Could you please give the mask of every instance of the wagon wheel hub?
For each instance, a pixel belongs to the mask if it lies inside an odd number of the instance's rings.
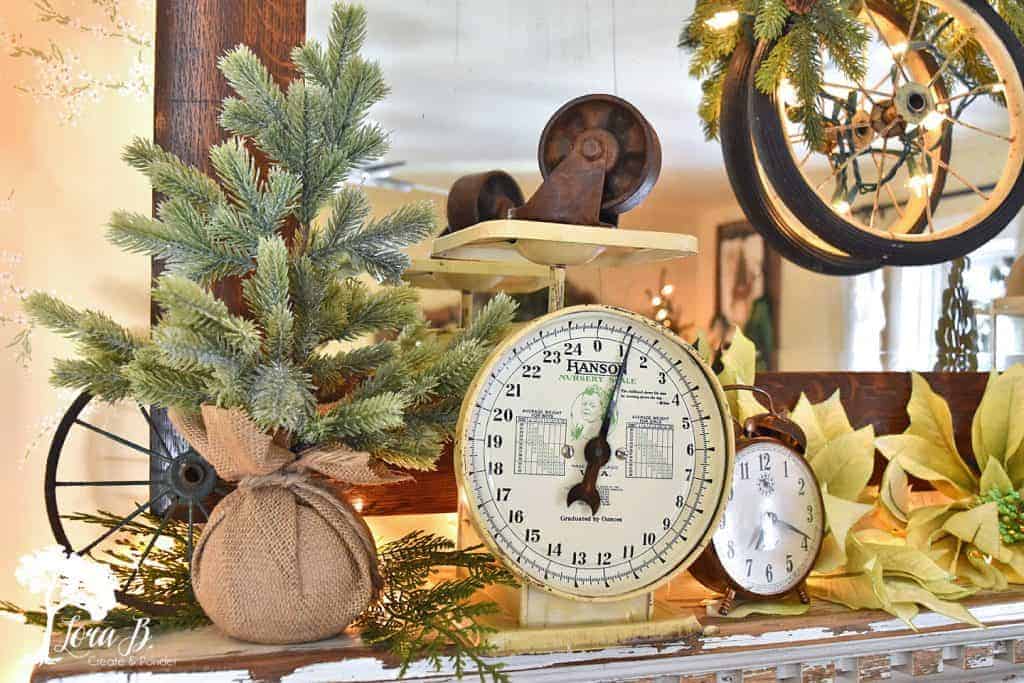
[[[169,489],[170,496],[179,498],[181,505],[193,505],[201,502],[212,494],[217,483],[217,477],[214,468],[194,450],[189,449],[175,458],[174,463],[164,471],[165,484]]]

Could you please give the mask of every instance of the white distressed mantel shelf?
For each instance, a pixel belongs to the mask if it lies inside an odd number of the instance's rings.
[[[1005,681],[1024,676],[1024,591],[974,597],[966,602],[987,628],[972,628],[927,611],[917,618],[917,632],[882,612],[867,611],[851,612],[817,601],[809,614],[798,617],[750,617],[741,621],[701,616],[707,635],[653,643],[639,643],[589,651],[565,651],[501,657],[513,681],[559,682],[630,681],[686,683],[725,681],[824,681],[911,680],[940,681]],[[399,673],[394,661],[362,645],[356,637],[346,636],[317,643],[288,646],[260,646],[231,641],[209,628],[191,632],[168,633],[155,638],[150,649],[139,655],[151,660],[149,664],[93,666],[84,658],[36,668],[32,681],[130,682],[345,681],[396,681]],[[436,672],[424,662],[412,665],[404,680],[450,680],[451,669]]]

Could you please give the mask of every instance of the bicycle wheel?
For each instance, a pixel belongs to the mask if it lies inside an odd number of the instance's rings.
[[[845,276],[860,274],[878,268],[881,261],[853,257],[829,245],[800,223],[779,199],[765,179],[763,170],[758,160],[751,133],[749,113],[749,92],[752,86],[754,45],[752,39],[741,40],[733,54],[723,86],[719,133],[725,166],[735,195],[748,219],[770,246],[791,262],[808,270],[828,275]]]
[[[785,92],[751,94],[751,127],[757,151],[771,185],[796,218],[829,243],[842,250],[899,265],[934,264],[967,254],[998,234],[1024,205],[1023,149],[1024,49],[991,7],[981,0],[914,0],[909,19],[886,9],[884,4],[868,3],[859,16],[873,36],[869,76],[862,83],[834,82],[835,74],[827,71],[823,93],[848,103],[840,116],[827,115],[825,144],[800,151],[801,126],[787,119]],[[759,45],[753,61],[757,64],[766,57],[770,46]]]

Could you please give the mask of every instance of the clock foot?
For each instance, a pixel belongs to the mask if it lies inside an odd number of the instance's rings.
[[[731,609],[736,595],[735,591],[731,588],[728,588],[720,603],[719,614],[723,616],[727,616]]]
[[[810,598],[806,588],[806,584],[802,584],[797,588],[797,592],[800,602],[804,604],[810,604]]]

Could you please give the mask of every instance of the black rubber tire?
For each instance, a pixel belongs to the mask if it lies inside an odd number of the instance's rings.
[[[942,263],[968,254],[992,239],[1008,225],[1024,205],[1024,172],[1018,175],[1004,202],[978,224],[960,233],[931,241],[917,241],[892,238],[870,233],[841,217],[809,186],[794,160],[787,143],[774,94],[766,95],[754,88],[751,92],[750,121],[758,156],[772,185],[794,216],[824,240],[844,251],[882,260],[889,265],[912,266]],[[961,2],[990,24],[1011,55],[1019,76],[1024,82],[1024,48],[1006,24],[985,0],[951,0]],[[752,63],[758,65],[770,46],[761,44],[757,46]]]
[[[746,38],[739,42],[733,54],[723,86],[719,133],[725,167],[736,198],[748,219],[770,246],[791,262],[810,271],[833,276],[851,276],[877,269],[882,263],[876,259],[864,259],[832,253],[812,244],[795,233],[778,212],[763,185],[754,149],[748,112],[749,100],[748,93],[752,88],[752,61],[754,47],[752,39]]]

